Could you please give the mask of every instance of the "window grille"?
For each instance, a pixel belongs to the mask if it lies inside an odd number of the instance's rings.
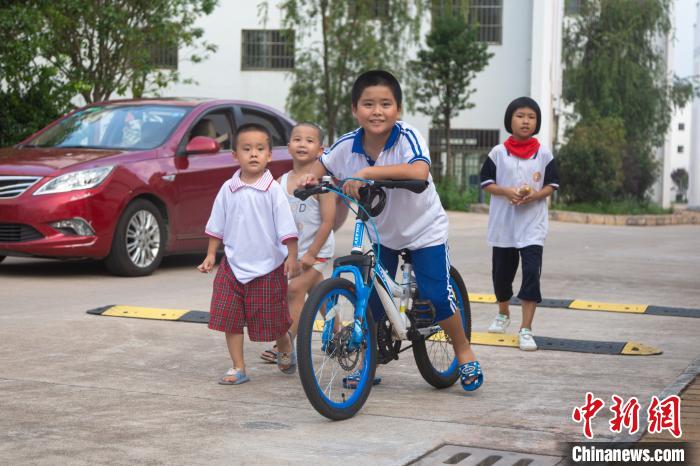
[[[178,68],[178,49],[177,44],[170,44],[166,45],[160,44],[154,44],[149,47],[150,55],[150,64],[158,68],[177,70]]]
[[[447,16],[460,15],[467,18],[471,22],[478,24],[477,39],[480,41],[499,45],[502,41],[502,0],[433,0],[431,6],[432,17],[435,18]]]
[[[290,30],[242,30],[242,70],[289,70],[294,68],[294,31]]]

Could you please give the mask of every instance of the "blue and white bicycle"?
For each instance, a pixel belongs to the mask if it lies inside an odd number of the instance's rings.
[[[375,377],[376,366],[397,359],[402,351],[412,347],[417,367],[425,380],[435,388],[447,388],[459,380],[458,364],[449,336],[434,322],[435,312],[431,302],[419,298],[409,250],[401,251],[401,280],[398,284],[380,263],[379,236],[372,218],[378,216],[384,207],[386,198],[385,189],[407,189],[418,194],[426,189],[428,182],[419,180],[389,181],[362,180],[368,184],[360,190],[361,199],[357,201],[346,196],[331,182],[330,177],[325,177],[318,186],[296,190],[294,195],[303,200],[314,194],[332,192],[358,205],[351,255],[336,258],[332,275],[313,289],[305,304],[300,317],[297,340],[298,365],[301,382],[309,401],[320,414],[332,420],[348,419],[360,410],[369,396]],[[471,339],[471,312],[465,285],[456,268],[450,267],[451,291],[460,309],[465,335]],[[368,303],[372,290],[377,292],[384,310],[382,318],[376,323]],[[366,228],[373,228],[377,243],[368,248],[363,247]]]

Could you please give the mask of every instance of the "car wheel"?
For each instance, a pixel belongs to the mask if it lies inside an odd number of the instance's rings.
[[[144,199],[139,199],[128,205],[117,224],[110,253],[105,260],[106,267],[114,274],[124,276],[141,276],[148,275],[157,269],[163,257],[166,240],[165,225],[161,214],[154,204]]]

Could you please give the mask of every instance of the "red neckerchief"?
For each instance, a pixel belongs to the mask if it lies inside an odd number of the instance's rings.
[[[517,140],[511,135],[504,143],[508,153],[517,157],[524,159],[528,159],[538,152],[540,145],[539,141],[536,138],[532,137],[525,140]]]

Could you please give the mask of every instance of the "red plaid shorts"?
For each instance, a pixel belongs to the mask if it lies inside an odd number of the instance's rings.
[[[210,310],[209,328],[227,333],[242,334],[244,326],[248,328],[248,334],[251,341],[273,341],[283,336],[289,329],[292,323],[287,300],[287,279],[284,273],[284,265],[263,276],[257,278],[245,284],[240,283],[235,277],[228,263],[227,256],[223,256],[213,284],[213,292]]]

